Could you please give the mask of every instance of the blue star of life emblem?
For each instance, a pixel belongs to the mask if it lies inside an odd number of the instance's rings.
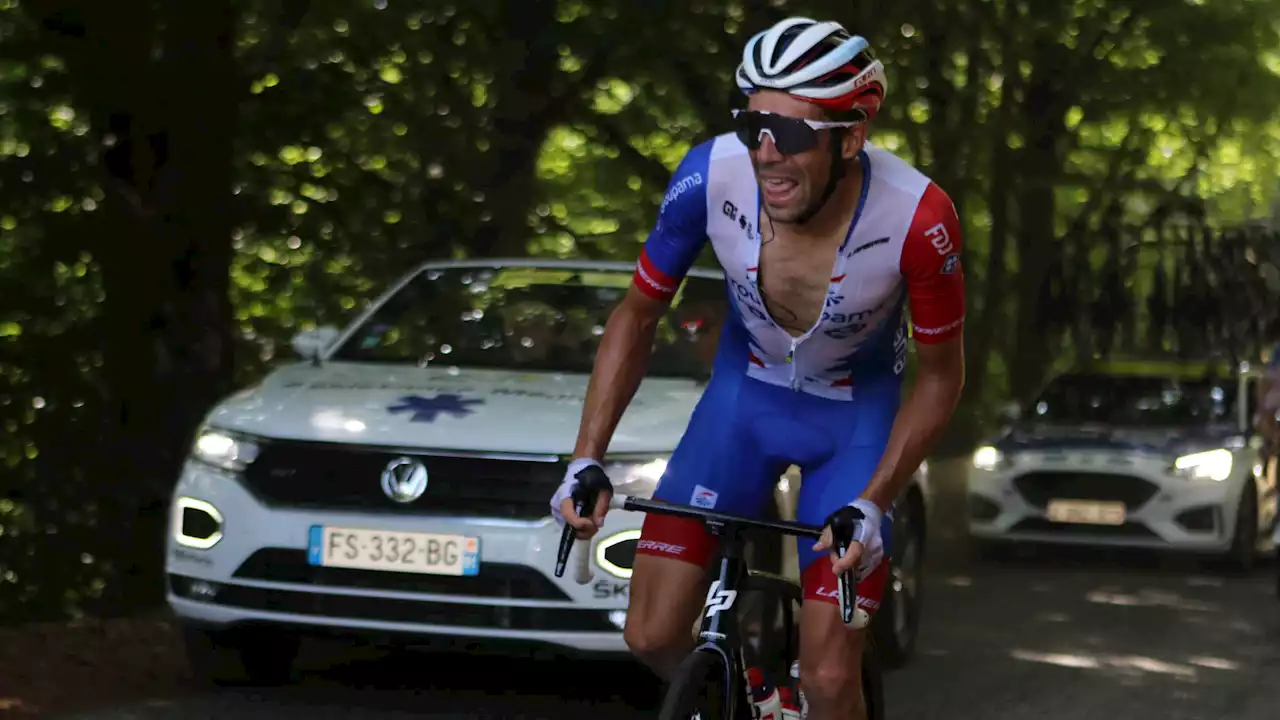
[[[386,408],[391,414],[411,413],[410,422],[434,422],[441,413],[461,418],[474,413],[470,406],[483,404],[483,399],[464,399],[460,395],[451,393],[442,393],[430,398],[417,395],[402,396],[397,403]]]

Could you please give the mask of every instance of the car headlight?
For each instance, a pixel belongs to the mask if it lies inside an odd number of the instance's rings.
[[[1230,476],[1233,464],[1232,452],[1225,449],[1216,449],[1187,455],[1177,458],[1174,463],[1174,473],[1192,480],[1210,479],[1216,481],[1224,481]]]
[[[258,457],[259,445],[248,437],[210,428],[204,428],[197,434],[191,453],[193,458],[222,469],[238,472],[245,470]]]
[[[993,446],[981,446],[973,453],[972,463],[974,468],[987,471],[994,471],[1004,463],[1005,457],[1003,453]]]
[[[649,456],[645,458],[627,458],[617,459],[605,466],[604,470],[612,482],[616,493],[626,495],[648,498],[652,496],[667,466],[668,458],[656,458]]]

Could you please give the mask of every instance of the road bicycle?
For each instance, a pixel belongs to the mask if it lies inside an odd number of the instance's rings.
[[[781,521],[754,520],[696,507],[614,494],[609,508],[663,514],[698,520],[722,541],[717,575],[710,584],[698,634],[698,643],[670,681],[661,708],[659,720],[753,720],[755,714],[746,677],[747,648],[763,646],[761,637],[748,644],[737,606],[740,593],[756,592],[781,604],[783,624],[782,673],[772,676],[782,682],[798,657],[798,623],[795,613],[803,598],[800,585],[786,577],[749,569],[744,559],[745,531],[758,530],[817,540],[824,528]],[[871,633],[867,633],[862,662],[862,689],[868,720],[884,720],[882,670]],[[856,607],[856,582],[851,571],[840,576],[837,590],[843,622],[853,627],[864,628],[870,620],[866,612]],[[603,473],[584,473],[572,498],[578,514],[595,506],[600,492],[613,490]],[[834,513],[825,523],[832,528],[840,557],[852,541],[856,522],[864,518],[856,508],[846,507]],[[565,525],[555,566],[555,577],[562,577],[577,539],[573,528]],[[588,584],[592,578],[587,542],[576,554],[574,577],[579,584]]]

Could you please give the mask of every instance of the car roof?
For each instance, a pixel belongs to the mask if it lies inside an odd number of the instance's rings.
[[[464,260],[434,261],[422,263],[413,274],[428,269],[458,269],[488,267],[530,267],[576,269],[581,270],[631,272],[635,270],[635,262],[585,260],[567,260],[532,258],[472,258]],[[692,267],[686,276],[722,280],[724,274],[718,269]]]

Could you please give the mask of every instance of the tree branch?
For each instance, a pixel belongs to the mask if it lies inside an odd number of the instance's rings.
[[[672,172],[661,162],[641,152],[631,144],[626,132],[619,126],[616,116],[592,113],[593,117],[589,122],[602,135],[605,142],[619,151],[623,159],[646,183],[665,189],[670,182]]]

